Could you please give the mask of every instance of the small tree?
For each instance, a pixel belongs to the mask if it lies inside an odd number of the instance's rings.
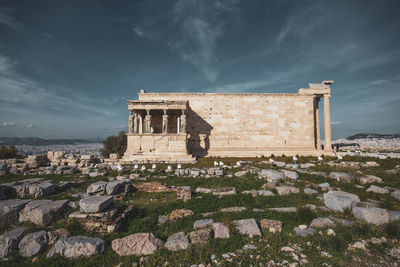
[[[112,153],[118,153],[119,157],[123,156],[123,155],[127,148],[127,137],[126,132],[122,131],[116,136],[112,135],[112,136],[107,137],[105,141],[103,143],[103,149],[101,149],[101,152],[104,158],[108,158],[111,152]]]
[[[15,146],[9,146],[8,148],[4,146],[1,146],[0,149],[0,159],[1,159],[17,158],[18,157],[17,153],[18,151]]]

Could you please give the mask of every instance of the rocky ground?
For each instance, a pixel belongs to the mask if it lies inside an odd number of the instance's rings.
[[[12,165],[17,169],[19,163],[3,163],[0,190],[0,257],[2,266],[222,266],[230,265],[255,266],[396,266],[400,261],[400,160],[346,156],[342,159],[301,157],[295,161],[291,158],[233,159],[201,159],[196,165],[154,165],[122,166],[113,162],[98,164],[83,161],[75,166],[40,167],[34,170],[11,171]],[[73,165],[74,160],[69,158],[68,165]]]

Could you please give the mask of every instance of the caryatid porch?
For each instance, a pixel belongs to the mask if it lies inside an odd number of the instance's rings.
[[[186,128],[187,126],[186,119],[188,107],[188,101],[150,101],[128,100],[129,120],[129,128],[127,144],[127,150],[123,157],[123,161],[134,162],[194,162],[195,158],[188,154],[187,141],[188,137]]]

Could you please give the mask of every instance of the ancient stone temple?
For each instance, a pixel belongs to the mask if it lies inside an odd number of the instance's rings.
[[[128,100],[129,120],[129,128],[127,149],[122,160],[129,162],[193,162],[196,157],[254,157],[276,155],[311,155],[332,154],[331,143],[330,108],[330,85],[333,81],[325,81],[321,83],[310,83],[308,88],[300,88],[296,94],[280,93],[147,93],[142,89],[137,100]],[[319,102],[323,97],[324,109],[325,149],[321,148],[320,133]]]

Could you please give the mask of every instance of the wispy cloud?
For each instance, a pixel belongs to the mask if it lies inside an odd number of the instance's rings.
[[[14,9],[13,9],[9,7],[0,7],[0,23],[1,23],[15,29],[21,30],[23,28],[23,24],[14,17]]]
[[[144,32],[142,28],[141,30],[141,28],[137,26],[133,28],[134,33],[138,36],[140,37],[144,37],[145,33]]]
[[[6,121],[2,123],[1,122],[0,127],[14,127],[15,125],[15,123],[13,122],[8,122]]]

